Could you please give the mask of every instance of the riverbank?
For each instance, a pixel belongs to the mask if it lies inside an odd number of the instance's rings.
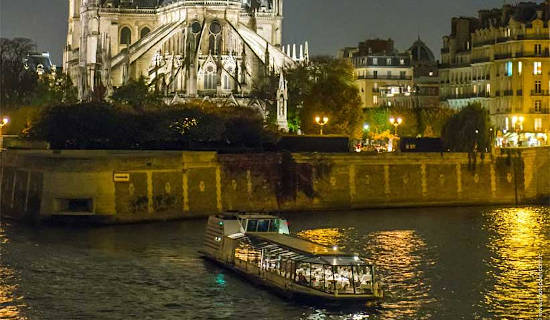
[[[502,153],[473,157],[466,154],[447,153],[439,154],[407,154],[403,153],[374,155],[348,154],[250,154],[224,155],[211,152],[147,151],[69,151],[9,150],[2,153],[2,216],[16,219],[41,220],[56,217],[84,218],[103,223],[117,223],[201,217],[229,210],[256,211],[340,210],[370,208],[520,204],[549,201],[550,196],[550,148],[511,150]]]

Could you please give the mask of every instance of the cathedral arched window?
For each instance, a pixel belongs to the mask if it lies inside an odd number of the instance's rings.
[[[126,27],[124,27],[121,29],[120,38],[120,44],[124,44],[129,45],[131,44],[131,32],[130,28]]]
[[[214,67],[210,65],[206,69],[206,71],[204,77],[204,87],[206,90],[210,90],[218,88],[217,87],[217,75],[216,71]]]
[[[145,27],[141,30],[140,34],[140,38],[143,38],[150,33],[151,30],[147,27]]]
[[[221,53],[222,39],[221,30],[222,32],[222,27],[218,21],[213,21],[210,25],[209,32],[210,30],[209,43],[209,52],[214,55],[218,55]]]

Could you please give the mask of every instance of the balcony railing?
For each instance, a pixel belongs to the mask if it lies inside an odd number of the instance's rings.
[[[548,107],[544,108],[536,108],[530,109],[530,112],[528,113],[535,114],[550,114],[550,108],[546,108]]]
[[[372,75],[361,75],[363,76],[358,76],[358,79],[370,79],[389,80],[412,80],[412,76],[391,75],[376,75],[378,76]]]
[[[528,57],[526,58],[533,57],[550,57],[550,52],[547,48],[545,51],[541,52],[517,52],[515,56],[518,57]]]
[[[550,91],[548,90],[531,90],[531,96],[548,96],[550,95]]]
[[[482,57],[480,58],[476,58],[472,59],[472,64],[477,63],[483,63],[491,61],[489,57]]]

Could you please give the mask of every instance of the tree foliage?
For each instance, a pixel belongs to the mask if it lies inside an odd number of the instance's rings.
[[[446,145],[451,151],[458,152],[465,152],[484,151],[490,147],[490,139],[489,134],[490,122],[488,112],[478,104],[470,104],[458,113],[454,115],[448,120],[443,129],[443,139]]]
[[[315,134],[319,133],[319,127],[314,122],[315,115],[326,116],[330,119],[324,131],[330,134],[341,134],[356,137],[361,137],[362,114],[360,107],[361,103],[358,90],[355,84],[352,65],[345,60],[337,60],[327,57],[317,57],[308,65],[299,65],[284,71],[285,78],[288,82],[288,119],[290,131],[296,132],[300,129],[307,134]],[[279,82],[279,76],[270,74],[261,78],[254,85],[252,93],[254,97],[268,102],[270,114],[276,115],[276,94]],[[272,116],[269,121],[274,122],[276,117]]]
[[[149,106],[163,104],[159,94],[150,90],[145,77],[142,76],[135,80],[131,79],[127,84],[115,89],[111,97],[112,100],[116,103],[129,105],[137,110],[142,110],[145,106]]]
[[[12,39],[0,38],[0,106],[7,106],[30,104],[34,95],[38,78],[36,73],[24,68],[23,60],[29,52],[35,50],[36,46],[30,39],[22,38],[16,38]]]
[[[446,108],[417,108],[397,107],[393,107],[383,107],[373,108],[365,110],[365,122],[369,124],[370,130],[372,134],[388,131],[395,132],[395,128],[389,122],[390,117],[401,117],[404,121],[398,128],[398,136],[414,137],[418,136],[427,137],[440,137],[443,127],[449,118],[455,113],[452,109]]]
[[[127,106],[115,106],[104,103],[90,103],[71,105],[62,105],[48,108],[43,111],[36,124],[28,133],[31,138],[48,141],[53,148],[62,149],[173,149],[178,150],[191,149],[195,146],[202,146],[206,148],[251,149],[260,150],[264,142],[270,142],[271,134],[264,130],[262,116],[257,112],[249,108],[220,108],[214,105],[194,102],[186,104],[171,106],[158,106],[139,111]]]

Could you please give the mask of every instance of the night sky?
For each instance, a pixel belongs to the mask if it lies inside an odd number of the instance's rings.
[[[285,21],[283,34],[285,43],[309,41],[312,55],[325,54],[335,55],[338,49],[347,46],[353,46],[363,39],[377,37],[394,39],[398,49],[407,49],[419,35],[438,56],[442,41],[440,37],[449,33],[451,16],[476,16],[478,9],[500,7],[504,0],[285,0]],[[60,64],[67,31],[68,0],[0,0],[0,36],[9,38],[16,37],[27,37],[36,41],[40,50],[52,52],[54,63]]]

